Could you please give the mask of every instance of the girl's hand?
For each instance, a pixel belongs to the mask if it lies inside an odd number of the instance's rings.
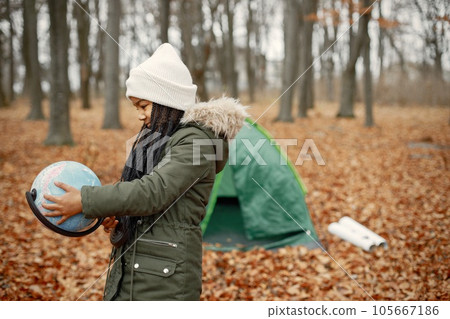
[[[44,194],[44,198],[55,203],[53,204],[41,204],[44,208],[53,211],[51,212],[44,212],[42,215],[52,217],[63,216],[57,223],[59,225],[66,221],[70,217],[82,212],[81,192],[77,189],[69,185],[56,181],[55,184],[58,187],[66,191],[66,193],[60,196],[56,196]]]
[[[119,221],[115,219],[115,216],[110,216],[112,217],[106,217],[102,223],[102,224],[106,233],[110,233],[117,225]]]

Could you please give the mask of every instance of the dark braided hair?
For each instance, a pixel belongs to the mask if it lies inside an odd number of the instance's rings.
[[[144,123],[133,145],[132,149],[122,172],[121,181],[130,181],[141,178],[145,175],[151,173],[161,160],[165,146],[171,135],[178,129],[181,119],[185,112],[153,102],[150,122],[149,126]],[[126,243],[130,242],[136,229],[137,222],[141,217],[122,216],[118,218],[119,222],[110,236],[110,241],[115,247],[119,247]]]

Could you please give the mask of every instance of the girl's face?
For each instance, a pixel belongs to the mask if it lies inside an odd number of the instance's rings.
[[[138,119],[148,125],[150,124],[152,106],[152,102],[134,97],[131,96],[130,99],[138,112]]]

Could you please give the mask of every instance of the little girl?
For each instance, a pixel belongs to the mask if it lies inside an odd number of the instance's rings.
[[[131,71],[126,84],[127,89],[126,96],[138,110],[138,118],[143,122],[143,126],[134,144],[122,173],[121,181],[113,185],[99,186],[83,186],[81,191],[62,183],[54,183],[67,192],[61,196],[44,195],[46,199],[55,203],[42,205],[51,211],[46,216],[62,216],[60,223],[81,212],[88,218],[105,218],[103,224],[107,232],[111,231],[111,241],[114,245],[111,256],[113,263],[107,278],[103,300],[199,300],[202,286],[202,235],[200,224],[206,213],[206,207],[216,174],[222,170],[228,158],[228,140],[233,139],[242,126],[247,115],[244,107],[232,99],[226,98],[195,104],[196,87],[193,83],[189,71],[170,44],[166,43],[159,47],[149,59]]]

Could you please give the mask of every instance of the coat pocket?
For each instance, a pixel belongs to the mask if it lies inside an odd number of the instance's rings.
[[[147,301],[176,300],[183,300],[182,290],[184,281],[184,276],[181,265],[174,260],[158,257],[148,254],[142,254],[136,253],[134,259],[133,263],[128,265],[122,281],[122,295],[119,300],[134,300]]]
[[[169,277],[174,274],[176,267],[176,262],[171,260],[159,258],[152,256],[136,254],[135,257],[134,264],[132,265],[134,272],[140,272],[154,275],[162,277]]]
[[[138,255],[151,256],[158,259],[165,260],[170,260],[179,263],[183,262],[184,258],[185,251],[183,248],[183,244],[173,240],[170,241],[158,239],[151,239],[143,237],[137,240],[136,245],[136,254]]]
[[[164,241],[158,240],[154,240],[143,238],[141,238],[136,241],[138,241],[148,243],[153,245],[166,247],[177,248],[178,246],[178,244],[171,242]]]

